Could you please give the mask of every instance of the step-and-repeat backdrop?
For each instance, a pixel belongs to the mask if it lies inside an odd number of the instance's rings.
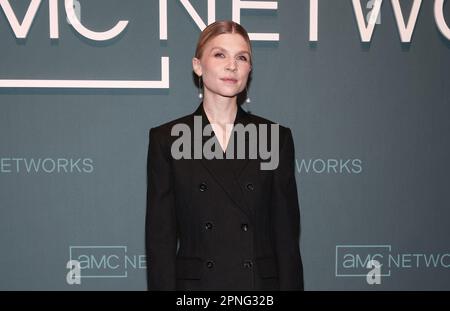
[[[145,257],[144,234],[148,132],[150,128],[194,111],[199,103],[191,61],[200,31],[215,20],[232,19],[242,24],[250,33],[254,52],[254,68],[249,89],[250,102],[243,108],[292,128],[296,153],[295,166],[301,213],[301,244],[307,290],[450,290],[450,202],[449,198],[450,120],[450,6],[445,0],[332,0],[304,0],[254,1],[232,0],[47,0],[0,0],[0,290],[146,290],[146,266],[151,262]]]

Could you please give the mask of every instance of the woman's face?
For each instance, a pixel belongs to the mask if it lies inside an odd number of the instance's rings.
[[[218,95],[226,97],[234,97],[245,89],[248,77],[251,70],[250,59],[250,49],[244,38],[240,34],[222,34],[212,39],[205,45],[201,59],[193,58],[193,67],[196,74],[202,77],[205,96],[212,95]]]

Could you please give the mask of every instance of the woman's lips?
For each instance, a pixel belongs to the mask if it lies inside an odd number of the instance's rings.
[[[228,78],[222,78],[221,80],[227,83],[233,84],[238,82],[237,81],[236,79]]]

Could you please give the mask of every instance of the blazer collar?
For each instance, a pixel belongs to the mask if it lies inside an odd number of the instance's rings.
[[[237,110],[236,116],[234,122],[234,126],[238,123],[240,123],[244,125],[248,124],[249,121],[248,118],[249,113],[244,110],[241,106],[242,105],[238,105]],[[194,116],[202,116],[202,123],[203,127],[210,123],[203,106],[203,101],[202,101],[193,113]]]

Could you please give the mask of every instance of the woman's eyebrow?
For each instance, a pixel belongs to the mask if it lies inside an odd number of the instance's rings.
[[[222,51],[229,52],[225,49],[220,47],[214,47],[210,50],[212,51],[216,49],[218,49]],[[246,53],[250,55],[250,52],[247,50],[244,50],[240,51],[236,54],[245,53]]]

